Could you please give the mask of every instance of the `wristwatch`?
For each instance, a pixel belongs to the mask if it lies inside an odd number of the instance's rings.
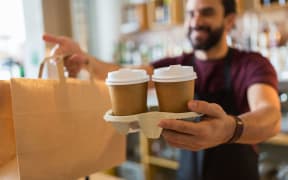
[[[244,124],[242,120],[242,119],[237,116],[231,115],[235,121],[236,124],[233,135],[232,136],[227,142],[229,144],[234,143],[238,140],[239,140],[243,133],[244,128]]]

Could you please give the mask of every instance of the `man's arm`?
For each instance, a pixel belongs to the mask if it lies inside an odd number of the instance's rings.
[[[86,54],[86,57],[89,58],[89,63],[91,64],[93,72],[96,76],[98,79],[105,80],[106,77],[108,72],[115,71],[122,67],[116,64],[104,62],[100,60],[99,60],[94,57],[90,55]],[[149,65],[143,65],[141,66],[131,66],[131,68],[147,70],[145,71],[150,75],[152,75],[153,71],[153,67]]]
[[[114,71],[120,68],[121,66],[112,63],[108,63],[98,59],[86,53],[80,48],[79,44],[72,39],[68,37],[62,36],[56,36],[49,34],[44,34],[43,36],[43,40],[48,43],[54,44],[58,45],[54,49],[53,55],[62,55],[66,56],[65,61],[65,67],[67,68],[70,77],[76,77],[79,72],[81,68],[85,67],[88,68],[87,64],[89,64],[91,68],[92,71],[96,77],[97,78],[101,80],[105,80],[106,77],[108,72],[113,71]],[[152,74],[153,70],[152,66],[147,65],[145,66],[141,66],[137,67],[133,66],[133,68],[142,69],[146,70],[148,74]]]
[[[206,115],[201,122],[189,122],[177,120],[161,120],[159,124],[160,127],[164,128],[162,135],[170,145],[180,148],[196,151],[216,146],[227,142],[232,137],[236,125],[234,118],[226,113],[218,104],[201,101],[191,100],[188,104],[189,109],[192,111],[204,114]],[[277,91],[268,85],[262,84],[253,84],[248,90],[248,100],[251,111],[239,116],[244,121],[244,130],[242,135],[236,143],[255,144],[264,141],[278,133],[280,129],[280,120],[281,116],[280,109],[280,104]]]
[[[247,94],[249,106],[251,111],[240,116],[239,117],[243,120],[244,124],[244,131],[242,136],[238,142],[241,143],[245,143],[249,144],[258,143],[267,139],[277,134],[280,130],[281,121],[280,104],[278,94],[276,90],[270,86],[265,84],[255,84],[248,88]]]

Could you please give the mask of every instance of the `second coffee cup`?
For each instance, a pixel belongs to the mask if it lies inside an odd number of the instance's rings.
[[[197,76],[192,66],[170,65],[172,66],[156,69],[155,68],[152,78],[155,84],[155,88],[156,90],[159,107],[159,111],[164,112],[172,112],[177,113],[188,112],[189,110],[187,106],[188,101],[194,99],[194,92],[195,80]]]
[[[106,82],[109,88],[109,92],[112,105],[112,109],[113,115],[118,116],[124,116],[147,112],[147,92],[149,77],[146,72],[147,71],[142,70],[130,69],[121,69],[117,71],[109,72],[107,77]]]

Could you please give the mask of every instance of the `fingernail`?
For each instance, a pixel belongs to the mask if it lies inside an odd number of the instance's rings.
[[[162,121],[161,120],[158,124],[158,127],[162,127],[161,128],[166,124]]]
[[[192,108],[196,108],[197,107],[197,103],[194,101],[190,101],[188,104],[189,107]]]

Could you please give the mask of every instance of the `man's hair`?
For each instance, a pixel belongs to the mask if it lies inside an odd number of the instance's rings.
[[[236,8],[237,9],[236,1],[234,0],[222,0],[222,2],[224,9],[224,16],[226,16],[230,14],[236,13],[237,12]]]

